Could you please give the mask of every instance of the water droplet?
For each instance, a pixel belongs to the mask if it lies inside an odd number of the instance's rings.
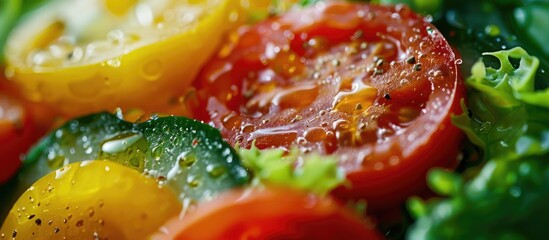
[[[242,117],[239,115],[232,112],[223,117],[222,119],[222,123],[225,128],[231,130],[240,128],[240,127],[242,123]]]
[[[498,26],[493,24],[491,25],[487,25],[484,30],[487,35],[493,37],[494,37],[498,36],[501,32]]]
[[[113,44],[118,45],[123,43],[124,42],[125,34],[122,30],[119,29],[115,29],[110,31],[107,33],[107,39]]]
[[[50,148],[48,151],[47,158],[48,159],[47,164],[50,169],[54,170],[59,168],[62,167],[66,159],[64,155],[56,153],[54,149]]]
[[[161,145],[163,144],[160,144],[158,145],[152,149],[152,152],[154,160],[159,161],[161,158],[163,154],[163,147]]]
[[[200,182],[198,178],[199,177],[192,176],[192,175],[187,177],[187,181],[188,185],[192,188],[195,188],[199,186]]]
[[[184,151],[186,152],[182,152],[178,157],[178,161],[180,166],[183,167],[190,167],[195,163],[197,159],[195,155],[188,151]]]
[[[68,82],[68,87],[73,96],[80,98],[93,98],[99,95],[106,87],[105,82],[97,81],[97,79],[102,79],[100,76],[96,75],[92,77],[87,79],[76,80]],[[44,94],[45,97],[48,94]]]
[[[347,130],[350,128],[350,124],[349,121],[343,119],[339,119],[341,120],[334,121],[333,126],[334,130],[338,131],[342,131]]]
[[[521,196],[522,194],[522,190],[521,188],[517,186],[514,186],[510,188],[509,192],[511,195],[512,196],[517,198]]]
[[[163,72],[164,65],[163,64],[160,60],[151,60],[144,64],[142,68],[142,74],[145,79],[150,81],[154,81],[159,79]]]
[[[117,153],[124,151],[130,146],[139,140],[143,137],[140,133],[135,133],[131,132],[133,133],[127,133],[118,135],[113,138],[107,140],[102,144],[101,149],[103,152],[108,153],[114,154]]]
[[[398,112],[398,120],[400,121],[401,125],[406,125],[410,123],[420,115],[420,109],[419,109],[415,107],[402,107]]]
[[[319,91],[318,86],[312,85],[306,86],[298,86],[283,90],[278,92],[273,99],[273,104],[278,105],[281,109],[298,108],[308,106],[317,98]]]
[[[140,25],[147,27],[152,26],[154,19],[154,13],[152,9],[149,5],[145,4],[137,4],[136,8],[135,9],[135,15],[137,20]]]
[[[396,165],[400,162],[400,158],[397,156],[391,156],[389,159],[389,163],[391,166],[395,166]]]
[[[239,15],[238,11],[231,11],[229,15],[229,21],[232,22],[236,22],[238,20],[239,16]]]
[[[146,158],[146,153],[148,150],[149,144],[145,138],[139,133],[131,132],[123,133],[111,138],[104,141],[101,145],[100,152],[99,150],[98,158],[103,159],[114,161],[127,166],[135,168],[141,171],[144,167],[144,162]]]
[[[206,168],[207,173],[212,177],[214,178],[218,178],[224,174],[225,174],[226,170],[227,170],[225,166],[219,165],[209,164]]]
[[[121,66],[121,62],[119,58],[112,58],[114,59],[110,59],[106,61],[106,63],[109,67],[110,66],[114,68],[117,68]]]
[[[243,126],[241,130],[242,133],[250,133],[254,131],[255,131],[256,128],[255,127],[253,124],[247,124]]]
[[[427,27],[426,30],[429,35],[434,35],[435,34],[435,30],[431,27]]]
[[[384,168],[384,164],[381,162],[377,162],[373,164],[374,171],[375,170],[379,171],[382,170]]]
[[[305,130],[304,136],[307,141],[314,142],[318,142],[324,140],[326,137],[326,133],[325,129],[317,127],[313,128],[311,128],[306,131]]]
[[[370,106],[372,105],[374,101],[377,96],[377,89],[366,85],[362,85],[360,86],[355,86],[351,92],[339,92],[336,96],[332,104],[334,109],[335,110],[349,114],[360,113],[366,110]],[[360,104],[361,108],[357,109],[357,104]]]

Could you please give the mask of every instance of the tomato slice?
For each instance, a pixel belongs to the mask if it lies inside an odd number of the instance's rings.
[[[450,123],[450,116],[461,112],[460,101],[465,94],[459,70],[459,61],[442,35],[433,25],[403,5],[390,7],[364,4],[339,2],[335,3],[323,3],[262,22],[254,26],[240,28],[229,44],[205,66],[194,85],[198,91],[188,97],[187,102],[196,118],[209,122],[221,130],[228,142],[249,148],[253,142],[260,148],[280,147],[288,149],[296,145],[302,152],[314,151],[337,155],[352,184],[351,189],[339,188],[335,195],[347,198],[366,198],[370,210],[382,210],[400,204],[409,196],[425,189],[425,172],[433,166],[454,166],[463,134]]]
[[[134,170],[110,161],[86,161],[81,163],[74,163],[47,175],[38,181],[22,195],[13,207],[3,224],[0,233],[0,238],[12,239],[143,239],[152,233],[168,219],[178,214],[181,209],[181,205],[174,193],[168,189],[160,187],[155,179],[146,177]]]
[[[104,110],[112,110],[117,107],[135,107],[147,110],[160,111],[178,104],[178,100],[184,89],[189,86],[201,66],[215,50],[225,32],[239,21],[239,5],[231,0],[211,0],[189,1],[184,0],[156,1],[149,0],[137,1],[86,0],[80,1],[61,0],[52,2],[34,13],[14,30],[8,40],[6,47],[7,74],[9,78],[18,84],[28,98],[34,101],[47,103],[68,117]]]
[[[49,123],[45,115],[40,113],[34,114],[35,106],[30,105],[25,101],[21,99],[5,81],[6,81],[0,74],[0,156],[3,156],[0,160],[0,184],[4,183],[12,177],[21,165],[22,159],[22,155],[29,149],[31,145],[41,137]],[[36,121],[39,117],[44,122],[39,125]],[[4,70],[0,67],[0,71]]]
[[[380,235],[369,225],[341,207],[332,198],[323,198],[294,190],[268,187],[261,189],[233,190],[225,193],[216,200],[199,205],[194,211],[181,219],[177,217],[167,222],[158,234],[153,235],[152,239],[292,239],[382,239]]]
[[[18,101],[1,92],[0,93],[0,154],[2,157],[0,160],[0,183],[3,183],[10,179],[19,167],[20,167],[21,163],[20,155],[24,153],[29,148],[32,143],[32,138],[33,126],[31,122],[31,119],[26,110]]]

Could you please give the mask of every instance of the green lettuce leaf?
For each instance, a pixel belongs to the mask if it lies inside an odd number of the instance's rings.
[[[539,90],[535,89],[534,76],[540,62],[534,57],[528,55],[523,48],[514,48],[510,50],[487,53],[483,55],[497,57],[501,66],[497,69],[486,67],[482,61],[477,62],[472,69],[472,76],[465,81],[468,87],[468,112],[453,119],[454,124],[463,130],[468,136],[471,141],[482,148],[486,159],[512,156],[516,157],[549,151],[549,89]],[[520,60],[517,68],[513,66],[510,59]]]
[[[413,198],[408,203],[409,210],[417,219],[408,232],[409,239],[540,239],[545,237],[546,226],[549,221],[549,208],[545,207],[549,194],[549,94],[547,89],[535,89],[535,73],[540,62],[521,48],[515,48],[510,50],[483,54],[494,57],[499,61],[499,68],[487,67],[481,60],[473,66],[472,75],[466,81],[468,88],[468,108],[465,114],[455,117],[454,124],[463,130],[474,144],[478,145],[482,151],[484,164],[475,169],[478,173],[471,178],[466,178],[461,175],[436,169],[430,172],[428,178],[429,185],[437,193],[448,198],[431,200],[425,203],[420,198]]]
[[[320,195],[325,195],[345,181],[345,175],[342,169],[338,167],[338,162],[336,158],[314,154],[309,154],[301,155],[298,150],[290,151],[287,155],[283,149],[274,149],[260,150],[254,146],[250,149],[239,149],[238,151],[244,165],[252,170],[254,174],[253,184],[271,184],[296,188],[311,192]]]

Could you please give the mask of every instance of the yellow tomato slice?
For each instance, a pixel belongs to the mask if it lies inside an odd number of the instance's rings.
[[[14,30],[8,40],[6,47],[7,77],[17,83],[29,99],[50,104],[67,117],[103,110],[111,110],[117,107],[127,108],[134,107],[149,110],[160,111],[177,102],[202,65],[216,49],[224,34],[242,19],[240,12],[242,8],[238,0],[87,0],[58,0],[51,3],[33,14]]]
[[[181,211],[181,205],[176,196],[169,189],[160,187],[155,179],[146,177],[134,170],[113,162],[105,161],[87,161],[79,163],[74,163],[47,175],[39,180],[24,193],[15,204],[4,222],[0,231],[0,239],[134,239],[143,239],[155,231],[169,218],[176,216]]]

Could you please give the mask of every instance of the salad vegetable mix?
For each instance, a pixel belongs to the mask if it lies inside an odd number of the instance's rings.
[[[0,159],[0,239],[469,239],[543,239],[549,215],[545,202],[549,195],[549,55],[548,38],[549,2],[544,0],[455,1],[427,0],[122,0],[4,0],[0,4]]]

